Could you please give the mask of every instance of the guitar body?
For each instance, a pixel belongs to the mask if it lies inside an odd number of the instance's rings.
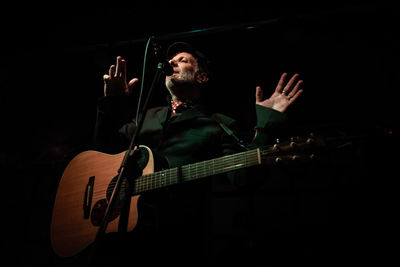
[[[116,179],[120,167],[125,155],[125,151],[119,154],[112,155],[94,151],[85,151],[73,158],[64,171],[57,189],[53,210],[51,226],[51,241],[52,247],[55,253],[60,256],[68,257],[73,255],[89,246],[95,239],[108,202],[107,197],[113,187],[109,185]],[[127,231],[132,231],[136,226],[138,219],[137,203],[140,195],[131,196]],[[140,146],[140,149],[147,151],[146,164],[142,170],[143,174],[154,173],[154,160],[151,150],[145,146]],[[119,218],[118,209],[112,212],[105,233],[116,232],[118,231]]]

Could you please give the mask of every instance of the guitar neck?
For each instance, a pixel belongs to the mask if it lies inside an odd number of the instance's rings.
[[[246,151],[235,154],[229,155],[204,161],[164,170],[141,176],[136,179],[133,194],[137,194],[152,190],[161,188],[206,177],[244,168],[261,164],[261,157],[259,148],[252,150]]]

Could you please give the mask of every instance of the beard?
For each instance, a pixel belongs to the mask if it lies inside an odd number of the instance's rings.
[[[195,75],[192,73],[186,72],[184,72],[180,74],[175,74],[166,77],[165,84],[166,88],[170,91],[170,93],[178,97],[179,98],[185,98],[185,93],[187,94],[188,89],[194,86],[195,86]]]
[[[165,84],[170,93],[174,100],[178,100],[183,102],[194,103],[198,102],[200,98],[201,94],[200,89],[197,83],[196,78],[196,72],[184,72],[180,74],[176,73],[172,75],[166,77]]]

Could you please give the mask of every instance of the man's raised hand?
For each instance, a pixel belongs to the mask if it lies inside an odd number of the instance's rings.
[[[290,80],[286,84],[287,73],[283,73],[278,83],[274,92],[270,98],[263,100],[263,92],[261,87],[259,86],[256,87],[256,104],[276,110],[281,112],[285,112],[290,105],[298,98],[303,91],[304,90],[300,88],[303,82],[302,80],[298,80],[299,74],[294,74]]]
[[[116,65],[111,65],[109,69],[109,73],[104,75],[103,74],[104,86],[104,96],[115,95],[131,95],[133,86],[140,80],[138,78],[134,78],[128,82],[126,78],[127,67],[126,66],[126,61],[122,57],[118,56],[116,60]]]

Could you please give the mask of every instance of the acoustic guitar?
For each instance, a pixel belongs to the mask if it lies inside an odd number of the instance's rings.
[[[52,248],[57,255],[64,257],[70,257],[80,252],[93,243],[104,216],[109,200],[114,188],[120,166],[126,152],[115,154],[108,154],[92,150],[79,153],[69,162],[62,175],[57,190],[53,209],[50,233]],[[126,231],[132,231],[138,223],[138,214],[137,203],[141,194],[150,191],[240,169],[258,165],[267,164],[271,165],[308,162],[314,160],[316,151],[324,145],[324,141],[319,138],[313,136],[305,138],[293,138],[289,141],[275,144],[267,149],[254,149],[182,166],[155,171],[155,161],[151,149],[146,146],[139,146],[134,152],[140,152],[138,157],[140,172],[136,177],[131,177],[121,185],[121,193],[125,192],[124,188],[129,187],[131,192],[127,227]],[[116,204],[109,219],[105,233],[117,232],[120,218],[121,205]]]

